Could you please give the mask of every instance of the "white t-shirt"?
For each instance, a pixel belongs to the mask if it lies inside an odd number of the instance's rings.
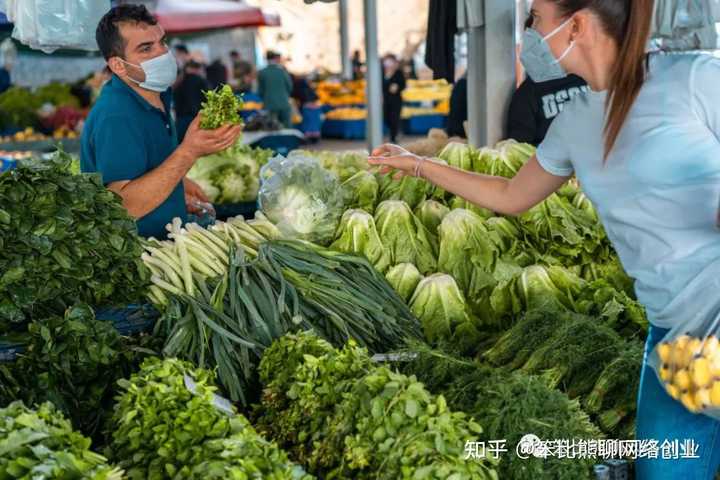
[[[638,300],[646,306],[650,322],[659,327],[689,326],[700,319],[704,320],[720,312],[720,229],[716,226],[720,204],[720,60],[709,55],[670,55],[656,54],[651,56],[649,74],[607,161],[603,161],[606,92],[591,92],[578,95],[555,120],[537,152],[538,161],[547,172],[560,176],[576,174],[586,194],[595,205],[605,228],[627,272],[635,279]]]

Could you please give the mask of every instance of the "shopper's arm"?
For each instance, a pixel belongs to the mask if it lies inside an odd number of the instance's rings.
[[[398,176],[418,174],[430,182],[477,205],[502,214],[515,215],[523,213],[549,196],[567,181],[570,177],[561,177],[549,174],[538,162],[534,155],[513,179],[509,179],[478,174],[457,169],[429,159],[421,160],[421,158],[395,145],[384,145],[373,151],[370,164],[383,166],[381,172],[388,172],[394,169],[399,171]]]
[[[183,179],[197,158],[223,150],[234,144],[241,131],[241,127],[228,125],[215,130],[200,130],[199,125],[199,116],[194,119],[190,126],[183,142],[160,166],[133,180],[112,182],[107,185],[108,189],[121,196],[124,206],[132,217],[141,218],[156,209],[164,202]]]

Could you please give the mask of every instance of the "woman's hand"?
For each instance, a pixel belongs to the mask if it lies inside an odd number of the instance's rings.
[[[385,144],[373,150],[368,160],[369,164],[381,167],[379,171],[382,174],[388,173],[393,170],[398,171],[392,178],[399,179],[405,176],[415,176],[421,173],[418,169],[419,164],[425,159],[412,153],[397,145],[389,144]]]

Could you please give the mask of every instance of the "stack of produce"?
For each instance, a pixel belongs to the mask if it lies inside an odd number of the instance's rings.
[[[511,328],[504,333],[481,357],[490,364],[508,370],[518,370],[527,374],[540,375],[549,386],[566,392],[570,398],[582,400],[587,412],[592,414],[602,429],[609,434],[631,435],[635,406],[634,396],[638,390],[642,358],[642,343],[636,340],[624,340],[610,328],[599,324],[596,319],[572,313],[546,305],[528,312]]]
[[[260,183],[260,168],[267,163],[274,153],[270,150],[248,147],[239,140],[237,144],[221,152],[198,159],[192,168],[188,173],[188,177],[199,184],[212,203],[220,204],[228,204],[253,201],[257,199]]]
[[[285,446],[312,472],[324,478],[458,478],[497,479],[494,459],[463,460],[465,442],[477,440],[482,428],[463,414],[451,411],[442,395],[432,395],[413,377],[397,373],[388,368],[373,366],[366,351],[350,343],[340,351],[308,333],[281,338],[267,351],[260,366],[261,378],[265,386],[263,402],[258,411],[259,427]]]
[[[53,82],[34,91],[21,87],[13,87],[0,94],[0,131],[9,128],[19,128],[38,127],[40,118],[39,113],[41,107],[64,107],[75,109],[79,107],[79,100],[71,94],[71,89],[69,85]],[[62,123],[54,126],[60,127]],[[66,124],[68,126],[75,126]]]
[[[365,120],[367,117],[367,110],[364,108],[355,108],[347,107],[345,108],[339,108],[332,110],[325,115],[326,120]]]
[[[227,401],[217,396],[213,373],[175,359],[150,359],[143,363],[140,372],[121,382],[124,392],[118,399],[113,418],[113,440],[108,449],[118,464],[127,470],[129,479],[218,479],[271,478],[279,480],[308,480],[312,478],[299,467],[291,463],[284,452],[260,436],[243,416],[239,415]]]
[[[328,250],[308,243],[269,241],[280,236],[266,220],[244,221],[238,218],[206,229],[191,224],[184,230],[175,225],[168,241],[151,246],[143,257],[153,272],[152,300],[165,313],[157,328],[167,336],[164,354],[192,360],[202,367],[209,366],[217,367],[220,381],[233,399],[246,402],[254,384],[254,366],[265,348],[285,333],[302,329],[311,329],[338,345],[352,338],[376,351],[388,351],[401,345],[406,337],[418,337],[418,325],[408,308],[381,276],[365,259]]]
[[[97,320],[89,306],[78,305],[69,309],[64,316],[55,316],[33,322],[29,327],[29,336],[26,347],[15,362],[7,365],[6,371],[22,388],[16,389],[10,394],[0,396],[0,405],[19,398],[29,405],[50,401],[69,418],[76,429],[96,439],[101,438],[107,416],[112,407],[112,399],[115,393],[116,381],[128,375],[138,363],[143,351],[135,351],[133,342],[128,338],[121,337],[111,323]]]
[[[141,259],[142,248],[135,224],[124,209],[118,196],[106,189],[97,175],[74,175],[69,172],[71,157],[59,154],[48,160],[29,160],[20,162],[17,168],[0,175],[0,258],[0,333],[24,329],[28,320],[61,313],[76,302],[83,302],[95,306],[137,303],[145,294],[149,274]]]
[[[564,394],[547,386],[542,379],[519,372],[508,372],[498,369],[442,351],[429,349],[420,345],[413,345],[414,359],[403,368],[409,374],[416,374],[432,392],[441,393],[446,397],[449,407],[469,414],[485,428],[480,439],[486,442],[501,439],[506,440],[507,453],[503,453],[499,466],[499,477],[517,480],[532,480],[543,478],[558,480],[572,480],[590,478],[593,459],[561,458],[556,456],[520,458],[516,452],[516,446],[525,434],[532,433],[542,440],[567,439],[599,439],[602,435],[582,410],[577,400],[571,400]]]
[[[704,337],[682,334],[671,340],[661,342],[653,352],[653,356],[657,358],[659,376],[665,388],[670,396],[679,401],[691,412],[701,412],[720,408],[720,351],[718,338],[714,334]]]
[[[367,151],[346,151],[342,152],[322,151],[295,150],[289,154],[290,158],[297,157],[311,157],[315,158],[319,161],[323,168],[335,174],[342,183],[360,172],[366,173],[369,168],[368,155]]]
[[[120,480],[125,478],[122,470],[110,466],[104,457],[90,451],[90,440],[73,431],[69,422],[49,403],[39,405],[37,410],[31,410],[21,402],[15,402],[0,410],[0,478],[7,479],[79,478],[93,480]]]
[[[365,80],[349,81],[341,83],[333,82],[320,82],[315,90],[321,104],[337,107],[341,106],[365,104]]]

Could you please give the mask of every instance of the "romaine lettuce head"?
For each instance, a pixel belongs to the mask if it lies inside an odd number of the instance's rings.
[[[236,166],[228,165],[214,171],[210,178],[213,184],[219,188],[220,192],[217,202],[221,204],[225,204],[238,203],[246,200],[248,195],[246,183],[243,176],[239,172]]]
[[[407,263],[402,263],[391,268],[386,274],[386,278],[388,282],[405,302],[409,301],[415,291],[417,286],[422,279],[422,276],[418,270],[413,264]]]
[[[499,142],[495,147],[505,158],[505,163],[517,172],[535,153],[535,146],[525,143],[521,143],[511,139]]]
[[[457,196],[453,196],[449,204],[450,210],[463,209],[471,211],[476,214],[485,219],[494,217],[495,213],[490,210],[476,205],[462,198]]]
[[[534,265],[524,269],[519,278],[517,284],[518,292],[522,299],[526,309],[543,308],[549,306],[561,306],[566,307],[571,301],[554,283],[546,268],[538,265]]]
[[[475,150],[470,145],[457,142],[451,142],[443,149],[439,155],[439,158],[445,161],[449,165],[462,170],[471,171],[473,170],[473,158],[475,155]]]
[[[443,219],[450,211],[448,207],[437,201],[433,200],[427,200],[423,202],[416,208],[415,213],[420,220],[430,233],[437,235],[438,228]]]
[[[476,347],[480,336],[460,289],[452,276],[445,274],[434,274],[420,281],[410,301],[410,308],[413,313],[420,321],[427,341],[433,343],[445,341],[458,346],[465,351]]]
[[[378,182],[376,176],[367,171],[360,171],[342,183],[347,196],[347,206],[353,208],[359,208],[373,214],[378,199],[379,191]]]
[[[444,218],[438,229],[439,237],[439,248],[438,269],[442,272],[450,274],[457,280],[459,286],[469,298],[473,298],[485,286],[473,279],[476,269],[480,269],[487,273],[492,272],[499,251],[491,238],[482,218],[469,210],[458,209],[450,212]],[[471,286],[476,286],[476,290],[471,292]]]
[[[408,204],[410,208],[414,208],[432,194],[434,187],[428,182],[422,178],[409,176],[404,176],[401,180],[397,181],[381,181],[380,201],[395,200],[403,201]],[[392,173],[385,176],[392,179]]]
[[[372,216],[363,210],[353,209],[345,212],[341,220],[335,240],[330,248],[343,252],[359,254],[365,256],[378,271],[383,272],[390,266],[390,254],[381,241],[376,228],[375,222]]]
[[[435,272],[437,267],[436,254],[436,239],[431,235],[405,202],[392,200],[381,202],[378,206],[375,213],[375,221],[381,241],[390,251],[392,265],[403,263],[413,263],[424,274]]]

